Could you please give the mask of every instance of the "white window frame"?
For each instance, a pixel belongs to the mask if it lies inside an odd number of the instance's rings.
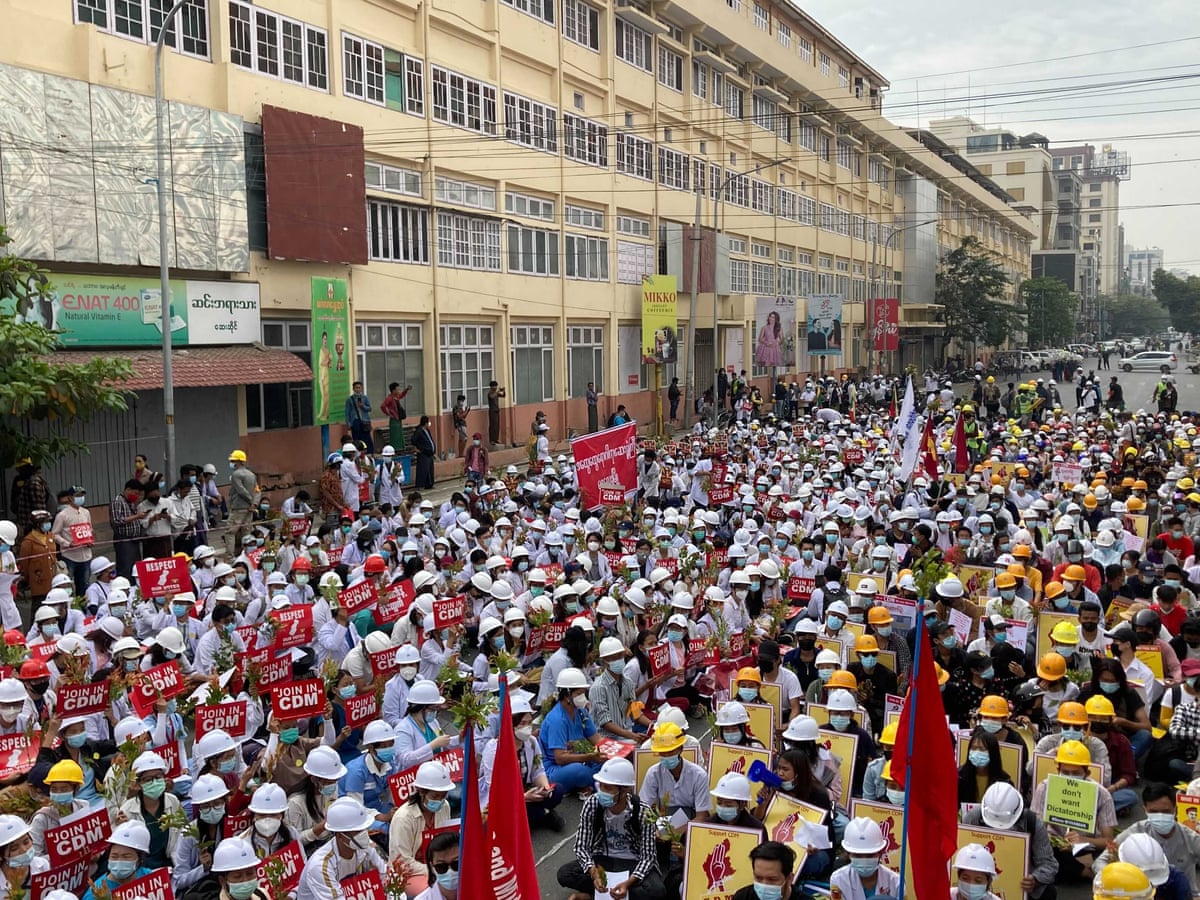
[[[564,204],[564,224],[568,226],[585,228],[602,231],[605,229],[605,214],[602,210],[573,204]]]
[[[806,64],[811,65],[813,61],[813,45],[810,39],[800,36],[797,41],[797,51],[800,58]]]
[[[426,209],[379,198],[367,196],[368,242],[369,258],[376,261],[427,265],[430,261],[429,213]]]
[[[567,158],[583,164],[608,169],[608,127],[602,124],[570,113],[563,113],[563,155]]]
[[[664,147],[658,146],[658,183],[676,190],[686,191],[690,190],[690,180],[691,160],[687,154]]]
[[[509,221],[506,225],[506,247],[507,255],[506,272],[542,277],[557,277],[559,273],[559,234],[556,230],[539,228]]]
[[[616,218],[616,233],[650,240],[650,224],[649,219],[619,213]]]
[[[577,365],[577,355],[581,364],[586,359],[591,377],[582,383],[582,387],[585,392],[587,381],[593,382],[598,393],[604,393],[604,367],[605,353],[604,326],[595,325],[567,325],[568,371],[567,375],[569,395],[574,397],[583,396],[575,387],[575,377]]]
[[[692,84],[691,89],[693,95],[702,99],[708,99],[708,83],[709,69],[707,65],[697,60],[693,59],[692,64]]]
[[[546,24],[555,25],[555,17],[554,19],[556,0],[501,0],[504,4]]]
[[[729,254],[747,255],[747,240],[744,238],[727,235],[729,250]]]
[[[431,71],[433,121],[472,132],[494,136],[497,132],[497,92],[494,85],[441,66],[433,65]]]
[[[518,192],[508,191],[505,195],[505,212],[513,215],[553,222],[555,218],[555,201]]]
[[[825,77],[829,77],[831,72],[831,67],[832,61],[829,55],[823,51],[819,51],[818,56],[820,73]]]
[[[769,9],[765,6],[756,2],[754,6],[753,14],[755,27],[759,30],[770,33],[771,27],[771,18]]]
[[[515,403],[528,403],[549,402],[554,400],[554,328],[551,324],[528,323],[510,325],[511,369],[513,373]],[[516,382],[519,371],[518,354],[527,355],[531,358],[538,358],[541,371],[540,390],[536,386],[522,386]],[[522,387],[529,392],[522,391]]]
[[[815,226],[817,221],[817,204],[815,199],[801,195],[799,198],[799,220],[800,224],[810,226]]]
[[[496,187],[462,179],[452,178],[438,174],[435,178],[434,197],[436,202],[495,212],[497,206],[497,192]]]
[[[124,14],[119,14],[117,0],[78,0],[72,5],[75,24],[91,24],[103,32],[139,43],[152,45],[156,42],[163,18],[172,6],[171,0],[127,0],[119,5],[124,8]],[[164,44],[183,55],[206,60],[211,59],[210,15],[207,0],[190,0],[168,25]],[[184,24],[183,42],[180,46],[178,23],[181,19]]]
[[[418,416],[424,413],[424,324],[416,321],[384,321],[374,320],[355,322],[357,374],[364,383],[368,395],[383,396],[386,391],[388,381],[397,380],[401,385],[412,384],[413,388],[406,399],[405,404],[410,416]],[[385,376],[384,383],[370,383],[367,360],[368,354],[384,354],[384,367],[392,373]],[[387,364],[387,356],[398,356],[403,375],[398,377],[394,368]],[[409,368],[408,354],[417,354],[419,359]]]
[[[598,10],[582,0],[562,0],[562,34],[569,40],[595,52],[599,52],[599,43],[600,15]]]
[[[651,72],[653,68],[653,35],[622,19],[616,18],[614,24],[614,51],[616,58],[642,71]]]
[[[424,116],[424,61],[343,30],[342,35],[342,71],[343,94],[372,104],[418,116]],[[398,62],[401,68],[402,97],[396,106],[388,104],[387,89],[388,66]],[[398,59],[388,60],[389,55],[394,55]]]
[[[750,248],[751,256],[762,259],[773,259],[772,245],[768,243],[755,240],[750,241]]]
[[[617,163],[617,171],[635,178],[648,181],[654,181],[654,145],[652,141],[619,132],[616,137]]]
[[[658,258],[657,248],[654,244],[623,240],[617,240],[617,282],[623,284],[641,285],[644,275],[655,274],[657,270]]]
[[[313,426],[313,385],[310,381],[288,382],[282,385],[251,383],[246,384],[247,410],[247,432],[259,432]],[[311,322],[307,319],[263,319],[261,323],[261,341],[264,346],[286,350],[295,354],[308,365],[312,362]],[[283,389],[287,406],[286,423],[267,428],[265,416],[270,404],[268,394]],[[260,418],[252,420],[255,404]],[[279,340],[273,338],[273,332],[279,328]],[[251,397],[257,398],[257,403],[251,404]]]
[[[364,181],[366,189],[419,198],[423,196],[422,187],[422,174],[418,171],[369,160],[365,163]]]
[[[506,140],[524,147],[550,153],[557,153],[558,147],[557,129],[558,111],[555,107],[505,90],[503,94],[504,124],[504,135]]]
[[[230,60],[236,66],[283,81],[327,93],[329,89],[329,38],[326,30],[239,0],[229,0]],[[267,31],[267,25],[273,26],[273,30]],[[300,47],[293,46],[297,39]],[[249,41],[246,47],[241,41]],[[300,58],[297,65],[297,52]]]
[[[725,112],[727,117],[739,120],[744,119],[744,90],[732,81],[726,78],[726,95],[724,105]]]
[[[730,260],[729,266],[730,276],[730,291],[734,294],[744,294],[750,292],[750,263],[746,260]]]
[[[751,292],[760,295],[773,295],[775,291],[775,266],[769,263],[752,262],[751,267]]]
[[[590,281],[609,281],[609,243],[607,238],[594,235],[573,234],[568,232],[564,236],[564,274],[567,279]]]
[[[840,65],[838,67],[838,74],[839,86],[843,88],[848,88],[850,84],[850,73],[849,69]]]
[[[474,409],[486,406],[488,383],[495,378],[494,326],[459,323],[441,323],[439,331],[439,364],[441,379],[441,403],[443,412],[448,412],[453,408],[455,397],[460,393],[466,396],[468,405]],[[453,357],[458,357],[459,366],[451,368]],[[452,342],[456,329],[458,340]]]
[[[775,128],[775,118],[778,114],[778,104],[768,99],[755,94],[752,99],[752,117],[755,127],[774,132]]]
[[[501,272],[501,237],[499,220],[438,209],[436,213],[438,260],[439,266],[480,271]]]
[[[787,49],[791,49],[792,38],[792,34],[790,26],[782,22],[778,22],[776,28],[777,38],[780,44]]]
[[[683,57],[673,49],[660,42],[658,48],[658,55],[657,78],[659,84],[671,90],[682,93],[683,89]]]

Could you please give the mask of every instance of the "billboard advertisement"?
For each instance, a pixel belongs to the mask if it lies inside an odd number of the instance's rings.
[[[794,368],[796,361],[796,299],[791,297],[761,297],[756,298],[756,322],[757,336],[754,349],[754,361],[756,365],[771,368]]]
[[[872,331],[874,343],[874,350],[878,352],[889,352],[898,350],[899,342],[899,300],[895,298],[878,298],[873,301],[873,324]]]
[[[350,391],[352,382],[349,339],[350,321],[347,280],[343,279],[313,277],[311,281],[312,323],[312,334],[317,350],[313,357],[314,383],[314,423],[318,425],[338,424],[344,421],[344,402]]]
[[[809,356],[833,356],[842,354],[842,296],[838,294],[823,294],[808,297],[806,330],[807,336],[807,348]]]
[[[678,361],[677,296],[677,280],[675,275],[645,275],[642,282],[642,363],[649,365],[673,364]]]

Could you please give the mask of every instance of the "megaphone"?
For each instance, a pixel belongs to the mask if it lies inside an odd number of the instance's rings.
[[[760,760],[756,760],[751,764],[746,777],[751,781],[759,783],[774,789],[781,789],[783,785],[782,779]]]

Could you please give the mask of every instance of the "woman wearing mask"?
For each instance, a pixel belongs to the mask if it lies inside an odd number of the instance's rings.
[[[4,876],[0,883],[0,896],[7,900],[16,892],[28,892],[31,886],[31,875],[47,872],[50,867],[46,855],[38,855],[34,849],[29,833],[30,826],[16,815],[0,815],[0,868]]]
[[[722,776],[710,792],[712,799],[711,821],[719,824],[761,830],[764,840],[766,836],[764,825],[749,811],[752,802],[750,782],[744,774],[730,772]]]
[[[205,877],[213,866],[213,849],[222,838],[224,822],[226,818],[229,790],[222,780],[213,775],[201,775],[193,785],[190,798],[196,831],[194,837],[190,829],[185,830],[176,844],[173,856],[172,888],[176,896]]]
[[[368,723],[363,731],[362,744],[362,755],[346,764],[347,773],[341,785],[342,793],[357,800],[376,813],[376,823],[371,830],[381,830],[392,818],[394,811],[388,777],[407,767],[397,764],[396,735],[392,727],[382,720],[375,720]]]
[[[168,865],[172,861],[180,833],[179,827],[161,827],[160,822],[165,816],[173,819],[182,811],[181,803],[175,795],[166,791],[167,763],[156,753],[148,751],[137,756],[132,767],[136,779],[131,786],[132,796],[121,805],[120,810],[127,824],[138,822],[146,831],[146,846],[141,848],[140,864],[150,869]],[[113,857],[110,853],[110,872],[115,874],[112,865]],[[118,831],[114,831],[112,842],[116,839]]]
[[[407,714],[409,693],[418,676],[419,653],[413,644],[407,642],[396,649],[395,661],[398,668],[396,672],[386,683],[383,700],[382,719],[394,728]]]
[[[332,886],[346,879],[372,870],[383,874],[386,864],[371,841],[368,830],[374,819],[373,813],[352,797],[340,797],[329,806],[326,818],[326,828],[334,837],[314,851],[303,870],[297,896],[306,900],[328,900],[341,896],[341,892]]]
[[[1011,782],[1010,776],[1003,770],[999,743],[994,735],[978,727],[970,738],[967,759],[958,769],[958,797],[960,803],[976,804],[991,785],[998,782]]]
[[[436,754],[458,745],[458,737],[443,734],[436,713],[446,703],[435,682],[418,679],[408,691],[406,715],[400,719],[395,729],[394,742],[398,771],[411,768],[431,759]]]
[[[108,849],[107,872],[95,880],[80,900],[104,900],[111,897],[114,891],[150,873],[157,867],[147,860],[151,845],[151,832],[141,820],[130,820],[115,826],[107,841]],[[138,802],[135,797],[131,802]]]
[[[413,793],[392,818],[389,830],[388,857],[390,861],[400,860],[416,872],[420,871],[419,860],[424,860],[427,841],[425,834],[446,824],[450,818],[450,810],[446,798],[454,786],[446,766],[432,760],[420,764],[413,785]],[[414,875],[406,882],[405,889],[409,896],[415,896],[429,885],[423,873]]]
[[[854,819],[847,824],[841,846],[849,857],[849,863],[833,872],[830,881],[831,889],[838,891],[843,900],[864,900],[876,896],[897,896],[899,892],[899,876],[879,863],[887,844],[879,825],[871,820],[863,817]]]
[[[75,796],[83,783],[83,772],[78,764],[69,760],[63,760],[54,764],[46,774],[45,787],[51,801],[35,813],[30,824],[30,835],[35,852],[40,856],[46,854],[45,834],[47,830],[61,825],[63,821],[89,809],[89,802]]]
[[[1080,702],[1085,704],[1092,696],[1104,696],[1113,704],[1114,714],[1111,724],[1128,738],[1136,757],[1141,757],[1148,751],[1152,743],[1151,726],[1144,701],[1138,691],[1129,685],[1125,669],[1118,659],[1101,658],[1094,661],[1091,683],[1082,688],[1079,695]],[[1114,637],[1114,653],[1119,639]]]
[[[719,732],[718,739],[725,743],[754,748],[764,748],[764,743],[748,731],[749,716],[742,704],[737,701],[728,701],[718,708],[716,716],[716,725]]]
[[[826,811],[832,839],[834,799],[826,788],[818,781],[806,754],[799,750],[785,750],[775,758],[774,771],[781,781],[779,788],[766,787],[761,794],[755,818],[763,822],[771,798],[776,792]],[[832,861],[831,851],[820,850],[808,854],[800,874],[802,878],[814,878],[826,871]]]
[[[474,679],[473,688],[476,693],[485,692],[488,688],[488,674],[496,665],[497,654],[507,651],[506,637],[503,622],[490,616],[480,619],[478,637],[480,651],[476,656],[472,666]]]
[[[353,675],[344,670],[338,672],[335,688],[330,698],[332,710],[332,726],[337,735],[331,745],[337,750],[342,761],[347,765],[360,756],[360,744],[363,733],[363,727],[353,728],[346,724],[345,702],[359,693]]]
[[[957,879],[956,884],[950,891],[951,900],[999,900],[998,896],[991,892],[991,886],[997,872],[993,857],[981,844],[973,843],[961,848],[956,854],[952,867]]]
[[[31,773],[31,779],[38,777],[39,770],[44,766],[52,767],[60,761],[69,761],[81,767],[82,782],[75,790],[76,798],[90,804],[98,802],[101,796],[99,788],[109,767],[108,760],[116,748],[109,741],[89,741],[86,727],[88,717],[72,717],[59,722],[51,718],[44,733],[44,741],[53,744],[57,737],[62,740],[58,747],[44,747],[39,751],[37,764]]]
[[[347,770],[334,750],[330,747],[318,746],[310,750],[303,764],[303,770],[307,777],[288,797],[288,807],[283,821],[299,838],[307,852],[330,838],[325,826],[326,815],[330,805],[338,795],[338,782],[346,775]]]
[[[271,895],[269,888],[260,883],[257,873],[260,862],[249,843],[242,838],[234,837],[221,841],[212,854],[212,871],[219,883],[221,900],[267,900]]]
[[[831,798],[841,797],[842,787],[842,780],[838,763],[829,750],[817,743],[820,735],[817,723],[811,716],[801,715],[790,721],[782,736],[784,751],[796,750],[806,758],[819,784],[824,787]]]
[[[249,829],[237,836],[250,843],[257,858],[261,861],[274,854],[290,843],[300,839],[300,834],[284,823],[284,817],[288,810],[288,799],[282,788],[275,784],[265,783],[255,790],[250,801],[251,823]]]

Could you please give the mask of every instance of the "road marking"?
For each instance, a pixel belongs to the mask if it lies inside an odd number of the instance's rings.
[[[557,843],[548,851],[535,861],[535,868],[539,867],[547,860],[552,857],[564,847],[569,842],[573,842],[576,836],[573,834],[562,839]]]

